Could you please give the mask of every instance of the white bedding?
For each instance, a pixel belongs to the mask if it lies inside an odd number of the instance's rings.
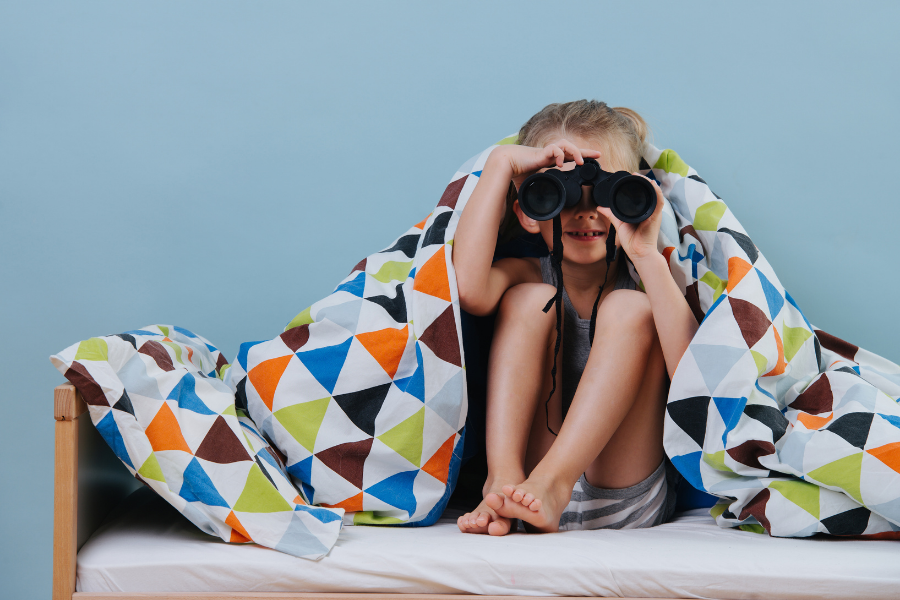
[[[455,514],[446,514],[437,525],[425,528],[345,527],[330,554],[316,563],[258,546],[227,544],[201,532],[158,497],[142,489],[130,497],[85,544],[78,554],[77,592],[149,592],[258,591],[454,593],[691,598],[838,598],[895,599],[900,597],[900,542],[823,539],[781,539],[717,527],[705,509],[680,514],[673,522],[652,529],[620,531],[573,531],[542,535],[516,534],[500,538],[460,534],[455,524]]]

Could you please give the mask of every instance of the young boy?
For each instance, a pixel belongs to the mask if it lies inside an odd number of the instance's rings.
[[[458,224],[453,251],[461,308],[477,316],[498,312],[489,362],[486,441],[488,473],[480,506],[457,520],[461,532],[503,535],[509,532],[512,518],[522,519],[527,529],[544,532],[566,529],[650,527],[670,518],[674,503],[674,487],[667,479],[662,437],[667,384],[698,325],[657,247],[663,195],[656,186],[658,207],[650,218],[636,226],[619,222],[608,209],[595,205],[586,186],[578,205],[562,210],[564,303],[561,369],[550,400],[557,326],[555,311],[541,311],[555,293],[556,279],[549,258],[492,260],[511,180],[517,188],[530,173],[551,167],[568,170],[594,157],[605,171],[637,171],[646,130],[643,120],[630,109],[612,109],[602,102],[582,101],[548,106],[521,128],[518,145],[499,146],[491,154]],[[646,294],[636,289],[624,261],[606,262],[606,240],[611,225],[616,227],[617,240],[641,277]],[[531,220],[514,201],[513,210],[521,226],[530,233],[539,233],[552,250],[552,222]],[[599,286],[608,282],[599,301],[593,345],[587,338],[590,317]]]

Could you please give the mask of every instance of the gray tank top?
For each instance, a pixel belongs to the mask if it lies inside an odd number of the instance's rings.
[[[563,416],[565,416],[571,403],[583,372],[590,352],[590,341],[589,337],[590,319],[582,319],[574,307],[564,287],[563,294],[564,317],[563,324],[562,366],[558,371],[557,385],[561,386]],[[625,261],[620,261],[616,281],[613,289],[638,289],[625,265]],[[550,256],[540,257],[540,263],[543,282],[556,287],[556,275],[553,268]]]

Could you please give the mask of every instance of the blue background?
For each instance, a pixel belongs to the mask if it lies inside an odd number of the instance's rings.
[[[725,199],[814,325],[900,362],[900,280],[895,254],[898,219],[896,142],[900,133],[898,3],[664,2],[574,4],[548,11],[552,4],[519,2],[370,3],[104,2],[50,3],[7,1],[0,4],[0,304],[2,311],[0,462],[0,580],[9,598],[48,598],[51,578],[53,427],[51,389],[62,380],[47,356],[81,339],[157,323],[179,324],[204,335],[233,358],[241,341],[273,337],[298,312],[329,291],[361,257],[379,249],[431,211],[457,165],[509,133],[547,103],[588,97],[637,110],[649,121],[658,147],[673,147]]]

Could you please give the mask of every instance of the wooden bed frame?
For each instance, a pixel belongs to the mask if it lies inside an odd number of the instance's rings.
[[[254,592],[164,593],[88,593],[75,591],[77,552],[113,508],[143,484],[131,477],[91,423],[84,400],[72,384],[64,384],[54,388],[55,454],[53,572],[53,600],[97,600],[114,598],[170,600],[207,600],[264,599],[381,600],[400,597],[404,600],[457,600],[466,594],[305,593]],[[534,600],[533,596],[477,596],[485,600],[507,600],[514,598]]]

